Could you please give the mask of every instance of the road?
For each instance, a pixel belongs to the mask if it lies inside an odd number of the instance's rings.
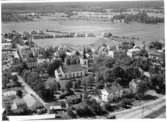
[[[47,104],[43,101],[39,95],[27,84],[21,76],[17,75],[18,79],[18,82],[21,83],[21,84],[24,88],[26,92],[32,95],[37,98],[44,107],[48,110]]]
[[[110,116],[114,116],[115,114],[116,118],[121,119],[138,119],[145,118],[149,118],[149,116],[155,112],[160,110],[166,106],[166,104],[165,97],[162,97],[154,101],[147,103],[146,103],[141,106],[135,107],[131,109],[122,111],[120,112],[111,113]],[[164,112],[160,113],[163,114],[163,113]],[[156,118],[159,116],[155,117]]]

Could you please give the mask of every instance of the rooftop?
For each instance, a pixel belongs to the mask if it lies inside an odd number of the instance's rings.
[[[73,72],[84,71],[84,68],[79,64],[76,64],[72,65],[64,65],[63,70],[65,73]]]

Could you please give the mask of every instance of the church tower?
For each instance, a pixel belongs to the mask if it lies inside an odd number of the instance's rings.
[[[88,65],[88,60],[86,55],[86,51],[84,47],[83,55],[80,59],[80,63],[82,67],[86,67],[87,69]]]

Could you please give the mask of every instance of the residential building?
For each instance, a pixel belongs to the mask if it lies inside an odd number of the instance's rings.
[[[141,49],[139,47],[135,47],[131,49],[128,49],[127,53],[127,57],[128,56],[132,58],[134,56],[136,55],[134,54],[140,53]]]
[[[134,94],[138,91],[139,87],[139,84],[142,82],[141,79],[133,79],[129,84],[129,88],[132,92]]]
[[[122,97],[123,93],[123,89],[122,88],[119,84],[115,83],[114,83],[110,86],[106,86],[102,89],[101,90],[101,100],[104,102],[112,101]]]
[[[75,64],[73,65],[64,65],[62,69],[62,67],[59,67],[59,68],[55,70],[55,77],[57,81],[65,79],[69,79],[74,78],[82,77],[86,75],[88,71],[86,70],[88,69],[83,67],[79,64]]]

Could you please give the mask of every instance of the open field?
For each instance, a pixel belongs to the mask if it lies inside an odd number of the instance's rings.
[[[44,47],[48,47],[56,45],[64,44],[76,46],[81,46],[81,45],[83,46],[91,44],[96,42],[97,40],[97,38],[91,37],[87,38],[57,38],[43,39],[38,39],[33,41],[39,45],[39,46]]]
[[[149,42],[150,41],[164,39],[164,24],[146,24],[134,23],[130,24],[120,23],[115,23],[100,21],[93,21],[73,20],[67,20],[55,21],[47,20],[46,18],[38,21],[30,22],[10,23],[3,23],[2,26],[2,32],[10,32],[13,30],[17,30],[15,31],[22,32],[26,31],[30,32],[33,30],[41,30],[45,31],[47,29],[51,30],[55,30],[69,32],[92,32],[96,34],[100,34],[102,32],[109,32],[109,31],[113,33],[113,35],[121,36],[138,37],[139,37],[140,41],[135,43],[142,43],[140,42],[145,41]],[[100,40],[97,38],[74,38],[70,39],[64,38],[60,38],[62,39],[52,39],[36,40],[35,42],[41,46],[52,46],[62,44],[67,44],[78,45],[78,46],[82,45],[86,45],[93,44]]]

